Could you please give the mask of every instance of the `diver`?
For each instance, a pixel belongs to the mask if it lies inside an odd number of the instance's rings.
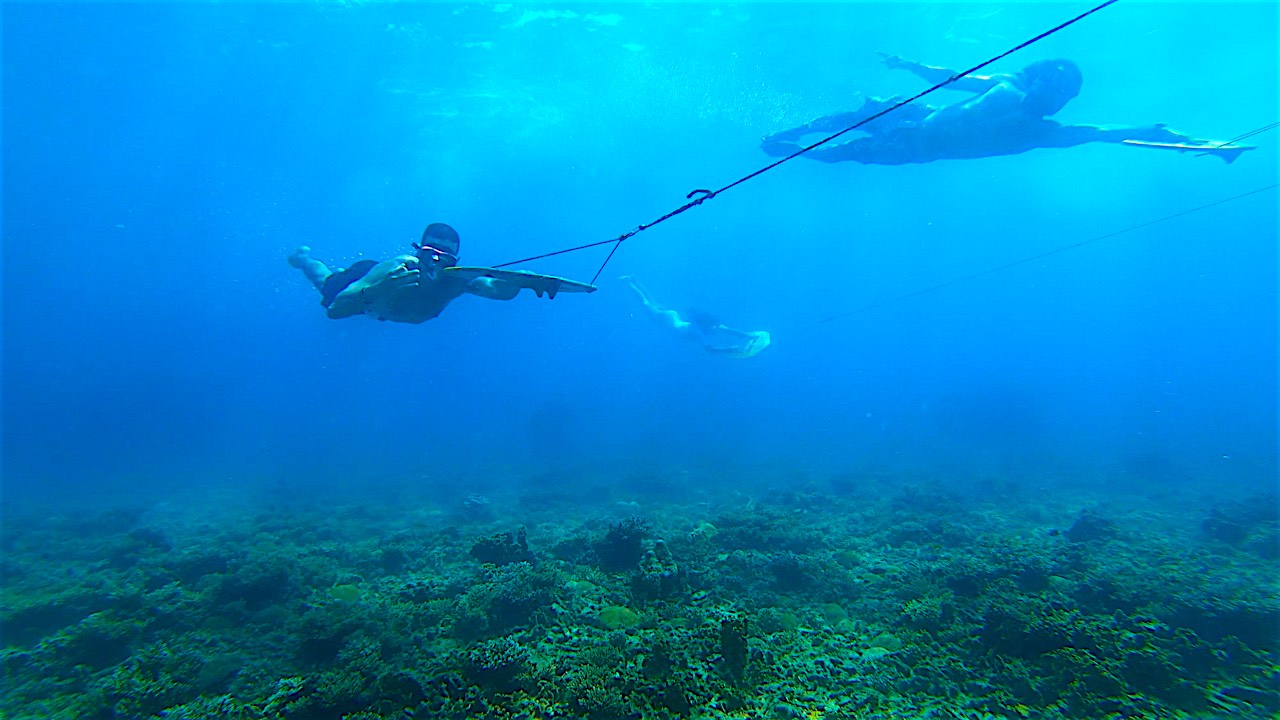
[[[686,312],[687,318],[672,310],[664,308],[651,300],[643,287],[632,276],[622,276],[620,280],[626,281],[636,293],[647,311],[659,323],[670,328],[679,335],[695,340],[708,352],[738,358],[748,358],[757,355],[770,345],[771,337],[768,331],[743,331],[728,327],[709,314],[701,311],[693,310]]]
[[[1083,77],[1077,65],[1067,59],[1035,61],[1014,75],[965,75],[943,88],[974,93],[969,99],[939,107],[912,102],[857,128],[866,135],[843,142],[829,143],[808,151],[805,156],[825,162],[849,162],[892,165],[1017,154],[1040,148],[1062,148],[1098,142],[1216,155],[1229,163],[1251,147],[1191,138],[1159,124],[1136,127],[1113,125],[1067,125],[1048,119],[1079,94]],[[774,157],[787,157],[808,144],[799,142],[808,133],[829,134],[843,130],[902,101],[898,99],[864,98],[859,110],[820,117],[815,121],[768,136],[762,142],[762,151]],[[939,83],[958,74],[953,70],[927,65],[880,53],[887,68],[908,70],[930,83]]]
[[[562,278],[521,271],[508,271],[479,267],[459,267],[460,236],[448,224],[432,223],[424,231],[420,243],[414,243],[415,251],[383,261],[362,260],[345,269],[333,270],[310,256],[310,247],[300,247],[287,259],[290,265],[300,270],[321,294],[321,302],[331,320],[364,315],[380,320],[407,323],[421,323],[437,317],[451,301],[465,293],[499,301],[513,299],[521,289],[530,289],[539,297],[554,298],[558,292],[593,292],[596,287]]]

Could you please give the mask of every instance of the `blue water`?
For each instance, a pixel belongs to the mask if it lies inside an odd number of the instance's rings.
[[[476,536],[525,526],[562,622],[604,647],[600,602],[658,612],[628,578],[559,549],[601,547],[609,519],[641,513],[666,537],[689,581],[658,603],[673,634],[712,626],[701,662],[742,646],[794,659],[795,625],[841,621],[849,647],[891,654],[877,632],[951,646],[920,607],[950,608],[946,623],[998,616],[1003,592],[1034,611],[1043,591],[1071,597],[1102,633],[1151,633],[1147,615],[1198,632],[1207,654],[1191,699],[1160,694],[1169,683],[1137,666],[1126,698],[1196,712],[1266,717],[1275,706],[1275,507],[1277,448],[1277,136],[1271,129],[1236,161],[1107,144],[896,167],[792,160],[630,238],[600,273],[598,292],[497,302],[464,296],[422,326],[326,317],[313,287],[284,260],[300,244],[334,267],[404,253],[432,221],[458,228],[464,265],[492,265],[617,237],[682,205],[691,189],[722,187],[772,162],[758,147],[762,136],[857,105],[859,95],[908,97],[928,85],[881,64],[877,51],[960,69],[982,62],[1089,8],[1071,3],[470,4],[352,3],[7,3],[3,10],[3,460],[6,645],[0,659],[23,687],[5,706],[18,717],[142,716],[224,695],[258,716],[280,680],[335,671],[295,650],[317,616],[359,596],[388,664],[430,670],[486,635],[397,639],[385,612],[425,613],[496,581],[466,554]],[[989,67],[1010,73],[1039,58],[1072,58],[1084,71],[1084,90],[1055,117],[1063,123],[1166,125],[1195,137],[1226,140],[1277,120],[1277,4],[1135,3],[1119,2]],[[732,327],[771,332],[772,345],[753,359],[714,356],[650,320],[619,275],[637,276],[664,306],[710,312]],[[986,711],[1013,718],[1037,702],[1070,717],[1101,716],[1105,688],[1081,700],[990,679],[963,686]],[[215,667],[172,697],[101,684],[161,655],[179,665],[196,646]],[[526,270],[591,281],[609,252],[604,246],[522,264]],[[964,594],[967,563],[1008,564],[1036,582]],[[980,673],[1017,648],[1018,631],[995,626],[965,650]],[[955,697],[906,675],[896,688],[917,710]],[[549,594],[520,643],[551,643]],[[312,707],[318,718],[375,706],[371,696]],[[764,709],[792,691],[778,682],[741,702]],[[434,605],[397,603],[404,586],[440,590]],[[555,700],[589,718],[612,717],[576,696]],[[517,702],[508,688],[484,689],[494,706]],[[754,613],[742,632],[719,622],[738,611]],[[1124,585],[1117,611],[1099,577]],[[650,626],[607,644],[650,642]],[[1058,666],[1040,657],[1038,683]]]
[[[404,252],[429,221],[459,228],[465,264],[498,263],[615,236],[679,206],[689,189],[721,186],[765,164],[760,136],[854,104],[854,93],[907,96],[925,87],[910,74],[883,69],[875,50],[956,68],[978,63],[1086,8],[1074,5],[728,5],[178,4],[6,5],[4,91],[4,449],[7,492],[151,485],[251,485],[276,478],[362,482],[468,468],[512,469],[547,463],[776,464],[831,470],[883,452],[941,453],[968,462],[987,452],[1065,459],[1082,471],[1150,453],[1215,477],[1254,482],[1276,475],[1276,190],[816,326],[816,321],[1265,186],[1277,177],[1274,132],[1237,162],[1104,145],[892,168],[795,160],[632,239],[602,273],[599,293],[499,303],[464,297],[426,326],[326,320],[314,292],[283,257],[300,243],[335,265]],[[1212,7],[1120,3],[991,67],[1008,73],[1037,58],[1069,56],[1084,69],[1084,90],[1057,118],[1064,122],[1166,124],[1195,136],[1225,139],[1275,119],[1275,5],[1264,3]],[[617,275],[636,274],[665,305],[706,309],[737,328],[770,330],[775,344],[751,361],[729,361],[675,340],[644,318]],[[606,255],[601,248],[528,264],[526,269],[589,280]]]

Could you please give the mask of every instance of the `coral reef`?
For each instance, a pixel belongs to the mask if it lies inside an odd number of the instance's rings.
[[[515,533],[508,532],[495,534],[480,538],[473,545],[469,554],[479,562],[497,565],[505,565],[519,562],[534,563],[534,557],[528,546],[526,529],[522,527]]]
[[[1154,514],[1150,507],[1084,495],[1049,506],[1011,507],[980,492],[932,497],[929,483],[842,475],[825,492],[819,483],[750,494],[744,483],[679,496],[671,488],[641,516],[597,514],[572,494],[540,496],[538,503],[485,501],[461,516],[448,503],[431,509],[432,527],[376,506],[334,505],[312,512],[242,514],[214,523],[155,522],[144,513],[108,510],[56,517],[11,517],[6,528],[0,666],[8,682],[0,707],[6,718],[246,718],[280,720],[435,718],[650,718],[1115,717],[1274,717],[1280,710],[1280,574],[1275,554],[1265,548],[1277,521],[1255,502],[1222,500],[1213,508]]]

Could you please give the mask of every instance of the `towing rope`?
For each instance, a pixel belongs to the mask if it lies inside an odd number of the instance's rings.
[[[594,242],[491,266],[497,268],[505,267],[610,244],[614,244],[590,282],[594,285],[623,242],[641,232],[657,225],[793,159],[840,137],[899,108],[924,97],[956,81],[1058,32],[1113,4],[1119,0],[1108,0],[983,62],[959,73],[905,100],[901,101],[854,124],[736,180],[717,190],[696,189],[686,195],[688,202],[652,221],[638,226],[613,239]]]

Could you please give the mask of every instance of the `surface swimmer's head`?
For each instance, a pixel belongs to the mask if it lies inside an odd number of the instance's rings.
[[[460,238],[457,232],[449,225],[442,223],[431,223],[424,231],[421,242],[415,246],[420,259],[441,263],[448,266],[457,265],[460,248]]]
[[[1079,94],[1082,84],[1082,72],[1073,61],[1062,59],[1036,61],[1028,66],[1015,75],[1015,83],[1026,95],[1025,107],[1042,116],[1049,116],[1061,110],[1066,103]]]

